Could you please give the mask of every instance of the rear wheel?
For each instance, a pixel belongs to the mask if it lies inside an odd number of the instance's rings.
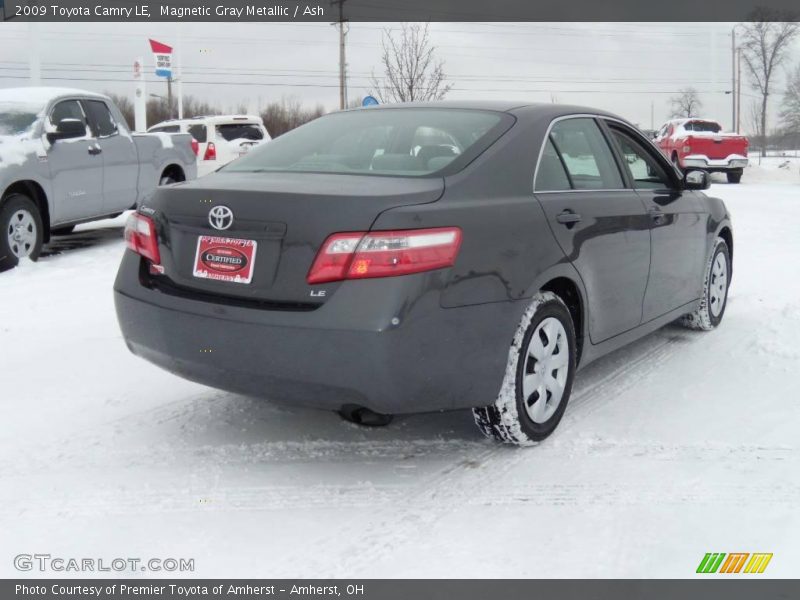
[[[38,259],[43,241],[43,226],[39,211],[34,202],[26,196],[21,194],[11,194],[4,199],[0,209],[0,272],[16,266],[22,258]]]
[[[562,300],[550,291],[536,294],[520,323],[510,349],[505,377],[497,398],[492,405],[473,410],[476,424],[485,435],[498,441],[520,445],[531,445],[546,438],[555,430],[565,411],[571,391],[576,363],[576,344],[574,326],[568,309]]]
[[[715,246],[707,265],[704,283],[704,292],[699,309],[681,318],[680,323],[689,328],[710,331],[717,327],[723,318],[727,303],[731,269],[730,256],[727,244],[722,238],[717,238]]]
[[[739,184],[741,180],[742,176],[742,172],[728,172],[726,173],[728,182],[732,184]]]

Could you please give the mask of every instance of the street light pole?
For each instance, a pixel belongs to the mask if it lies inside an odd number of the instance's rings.
[[[732,94],[731,92],[732,100],[732,120],[731,125],[732,129],[736,129],[738,121],[736,95],[735,91],[736,89],[737,76],[736,67],[736,24],[731,31],[731,57],[732,77],[731,86]]]

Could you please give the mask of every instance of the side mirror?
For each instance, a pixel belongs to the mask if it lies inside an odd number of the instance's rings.
[[[705,190],[709,189],[711,182],[710,176],[706,171],[698,170],[690,170],[685,173],[684,178],[684,188],[690,190]]]
[[[47,134],[48,140],[52,143],[60,139],[66,139],[82,137],[86,135],[86,129],[85,124],[80,120],[67,118],[60,120],[56,127],[56,131]]]

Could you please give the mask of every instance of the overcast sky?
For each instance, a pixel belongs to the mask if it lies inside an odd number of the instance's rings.
[[[610,110],[646,128],[651,126],[651,105],[656,127],[669,116],[669,97],[681,88],[692,86],[699,90],[705,116],[719,119],[727,128],[731,122],[731,97],[724,93],[731,88],[731,23],[669,23],[432,23],[432,38],[453,87],[449,99],[508,99],[582,104]],[[336,28],[328,24],[296,23],[112,23],[40,23],[39,27],[43,84],[74,87],[132,95],[132,61],[140,55],[152,67],[148,36],[175,47],[181,37],[185,92],[229,111],[243,102],[252,109],[283,96],[293,96],[310,105],[320,103],[329,111],[338,107],[338,36]],[[380,73],[380,40],[383,27],[398,28],[398,24],[352,23],[347,44],[350,99],[368,94],[370,72]],[[27,23],[1,23],[0,28],[0,88],[27,85],[31,35]],[[148,69],[148,93],[166,94],[166,84]],[[747,85],[743,85],[742,110],[743,124],[755,95]],[[800,61],[800,48],[794,47],[795,62]],[[775,94],[773,102],[776,109],[781,95]]]

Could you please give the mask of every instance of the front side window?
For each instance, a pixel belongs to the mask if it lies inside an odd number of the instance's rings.
[[[347,111],[324,116],[289,132],[254,150],[225,168],[230,171],[289,171],[407,176],[425,176],[447,168],[460,169],[502,135],[514,122],[512,115],[479,110],[432,108],[389,108]]]
[[[555,123],[550,138],[566,169],[574,190],[607,190],[622,189],[624,185],[610,148],[596,122],[591,118],[571,118]]]
[[[105,137],[113,135],[118,132],[116,123],[108,108],[104,102],[92,100],[83,102],[87,113],[92,123],[93,130],[98,137]]]
[[[77,100],[68,100],[57,103],[53,108],[50,115],[50,121],[53,126],[57,127],[60,122],[65,119],[73,119],[81,121],[85,126],[87,122],[80,104]]]
[[[625,165],[629,172],[635,188],[642,189],[662,189],[670,187],[670,181],[665,171],[644,147],[627,134],[612,128],[612,135],[619,146]]]

